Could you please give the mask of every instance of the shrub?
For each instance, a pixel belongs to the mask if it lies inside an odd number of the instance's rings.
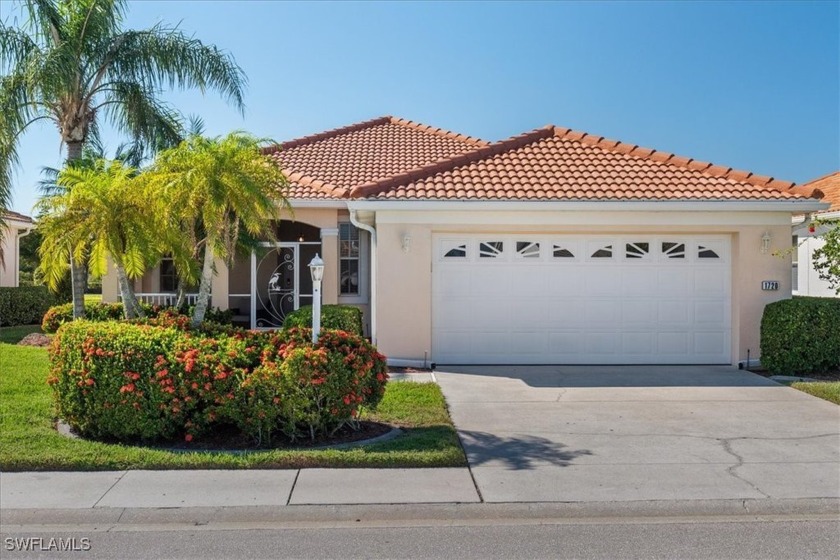
[[[85,303],[85,319],[92,322],[109,321],[118,321],[124,319],[124,311],[121,303]],[[145,320],[154,320],[162,313],[166,312],[166,317],[157,323],[153,321],[149,324],[163,324],[167,326],[183,326],[189,324],[189,317],[171,308],[139,302],[140,307],[144,310]],[[44,315],[42,323],[42,330],[46,333],[55,333],[61,325],[73,320],[73,307],[72,303],[53,306]],[[205,322],[226,324],[230,324],[232,320],[232,312],[215,309],[209,309],[205,317]],[[182,320],[177,320],[176,317],[182,317]],[[144,318],[137,321],[144,322]]]
[[[9,326],[33,324],[40,322],[54,300],[45,286],[22,286],[20,287],[0,287],[0,326]]]
[[[330,304],[321,306],[321,328],[344,331],[364,337],[362,312],[359,308],[346,305],[334,305]],[[300,328],[312,328],[312,306],[306,305],[288,314],[285,319],[283,325],[283,329]]]
[[[840,299],[808,297],[799,297],[780,301],[766,305],[761,324],[761,364],[774,374],[800,374],[829,371],[840,367]]]
[[[157,320],[164,322],[181,317],[168,312],[146,323],[73,321],[59,327],[51,349],[51,377],[59,415],[81,434],[95,438],[125,441],[171,439],[179,435],[189,441],[223,425],[233,425],[259,443],[268,443],[274,435],[283,434],[291,439],[332,434],[343,426],[356,423],[360,406],[375,407],[381,398],[387,378],[385,360],[370,343],[360,337],[341,331],[323,331],[318,344],[313,346],[309,329],[294,329],[278,333],[262,333],[231,329],[211,335],[203,331],[187,331],[179,327],[148,324]]]

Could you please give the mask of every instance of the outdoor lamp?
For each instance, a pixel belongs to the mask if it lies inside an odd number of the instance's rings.
[[[320,331],[321,303],[321,283],[323,278],[324,268],[324,262],[317,253],[309,264],[313,286],[312,325],[312,343],[317,343]]]
[[[769,251],[771,243],[772,237],[769,231],[765,231],[761,239],[761,253],[765,254]]]

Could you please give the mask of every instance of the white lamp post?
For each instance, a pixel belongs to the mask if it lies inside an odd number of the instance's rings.
[[[313,285],[312,326],[312,338],[313,344],[317,343],[320,332],[321,300],[321,283],[323,278],[324,266],[324,262],[316,252],[316,255],[309,264]]]

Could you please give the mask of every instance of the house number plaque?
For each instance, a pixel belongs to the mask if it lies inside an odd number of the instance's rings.
[[[762,281],[761,289],[764,291],[777,291],[779,288],[779,281]]]

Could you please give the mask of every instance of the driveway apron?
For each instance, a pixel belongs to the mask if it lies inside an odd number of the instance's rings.
[[[840,497],[840,407],[750,373],[724,366],[444,366],[435,375],[446,397],[482,499],[487,502],[684,500],[723,499],[774,499]]]

